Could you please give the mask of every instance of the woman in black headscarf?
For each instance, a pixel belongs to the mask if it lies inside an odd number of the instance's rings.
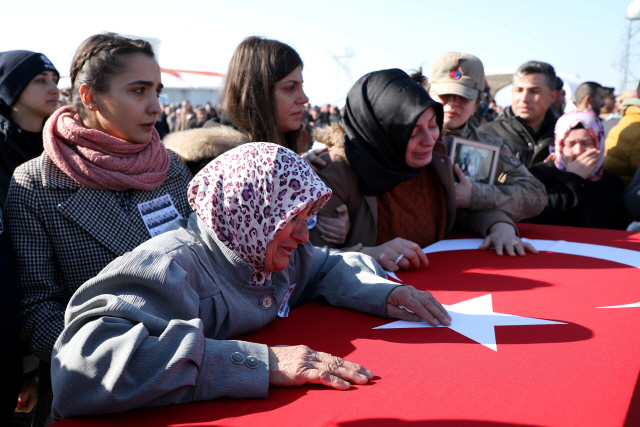
[[[472,211],[455,208],[455,187],[452,168],[445,144],[440,138],[443,120],[443,106],[433,100],[424,89],[401,70],[391,69],[370,73],[358,80],[348,95],[342,125],[324,129],[315,135],[316,139],[326,143],[331,147],[322,157],[328,165],[317,173],[333,191],[333,197],[317,215],[331,216],[339,204],[347,204],[351,227],[344,246],[364,245],[362,251],[372,256],[387,270],[394,271],[427,264],[427,259],[421,249],[451,234],[455,227],[486,237],[480,248],[486,249],[494,245],[498,254],[525,255],[524,248],[536,253],[533,246],[520,242],[514,222],[503,212],[498,210]],[[326,244],[312,228],[311,241],[315,244]]]

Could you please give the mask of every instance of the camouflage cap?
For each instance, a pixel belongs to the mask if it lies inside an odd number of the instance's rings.
[[[437,95],[456,94],[471,100],[476,100],[478,96],[485,88],[485,76],[482,62],[476,57],[472,55],[454,52],[449,52],[440,56],[435,62],[430,79],[430,85],[429,92],[432,96]]]

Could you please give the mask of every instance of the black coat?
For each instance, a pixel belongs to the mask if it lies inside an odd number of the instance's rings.
[[[502,138],[515,156],[528,168],[537,163],[543,162],[549,155],[549,147],[554,145],[554,130],[556,122],[558,118],[554,111],[550,108],[547,112],[540,130],[536,133],[521,119],[514,115],[512,108],[508,106],[504,112],[493,121],[486,124],[478,128],[488,133]]]
[[[20,165],[40,155],[43,151],[42,133],[27,132],[23,130],[9,118],[6,112],[0,113],[0,276],[3,284],[0,288],[0,324],[2,328],[0,335],[0,384],[4,385],[7,394],[0,407],[0,424],[5,425],[11,418],[17,401],[17,397],[22,387],[22,363],[21,350],[17,342],[18,320],[20,305],[20,295],[18,273],[9,244],[9,239],[6,224],[3,217],[5,204],[13,172]]]
[[[17,403],[18,394],[22,387],[22,359],[20,349],[17,342],[18,323],[20,304],[19,280],[12,254],[9,248],[9,241],[7,231],[4,225],[2,210],[0,208],[0,277],[2,277],[2,286],[0,286],[0,331],[0,383],[4,389],[3,398],[0,402],[0,425],[10,425],[14,408]]]
[[[42,154],[43,150],[42,133],[26,132],[6,116],[0,113],[0,208],[4,208],[7,195],[12,175],[15,169],[20,165]]]
[[[608,170],[604,170],[602,177],[599,181],[588,181],[576,174],[569,172],[561,172],[552,161],[532,166],[529,171],[544,184],[547,192],[548,203],[543,212],[539,215],[530,219],[529,222],[542,224],[611,229],[625,229],[627,224],[626,213],[622,201],[624,186],[622,179]]]
[[[169,125],[167,121],[167,114],[163,112],[158,116],[158,118],[154,126],[156,129],[160,137],[160,139],[163,139],[170,131]]]

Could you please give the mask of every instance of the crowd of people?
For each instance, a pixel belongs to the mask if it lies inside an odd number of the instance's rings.
[[[438,57],[428,78],[419,70],[410,75],[399,69],[375,70],[361,77],[349,91],[344,106],[312,106],[302,87],[303,60],[293,48],[276,40],[250,36],[238,46],[229,64],[222,105],[161,105],[158,100],[162,87],[160,68],[149,43],[109,33],[91,36],[77,49],[70,68],[71,86],[62,96],[57,86],[60,73],[44,54],[28,51],[0,52],[0,275],[8,280],[2,288],[1,382],[8,392],[1,402],[0,422],[10,425],[14,413],[26,413],[33,426],[43,426],[63,418],[223,397],[267,397],[269,387],[316,383],[339,389],[367,382],[374,374],[361,365],[303,346],[270,346],[233,339],[260,328],[305,303],[322,297],[331,305],[384,317],[449,325],[452,318],[432,294],[390,281],[384,272],[426,267],[428,260],[422,248],[463,230],[485,238],[479,249],[515,256],[538,252],[519,238],[518,222],[611,229],[640,229],[640,170],[640,100],[633,96],[617,107],[612,89],[591,81],[580,84],[575,93],[575,110],[565,111],[563,84],[550,64],[536,60],[522,64],[513,76],[512,104],[502,110],[491,97],[481,59],[468,53],[448,52]],[[452,140],[498,156],[484,165],[476,151],[473,164],[452,161]],[[491,169],[491,181],[470,180],[479,167]]]

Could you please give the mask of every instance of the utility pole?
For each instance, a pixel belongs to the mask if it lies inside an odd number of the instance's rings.
[[[632,25],[633,21],[640,20],[640,0],[634,0],[629,5],[627,9],[627,32],[624,49],[622,78],[621,81],[620,93],[624,92],[627,87],[627,81],[629,64],[630,48],[630,42],[632,38],[638,31],[632,32]]]
[[[352,46],[346,46],[343,51],[331,56],[336,62],[337,66],[336,71],[336,84],[335,91],[336,89],[335,103],[336,103],[343,99],[353,84],[353,81],[350,68],[350,61],[354,56]],[[346,90],[342,89],[341,81],[345,81]]]

